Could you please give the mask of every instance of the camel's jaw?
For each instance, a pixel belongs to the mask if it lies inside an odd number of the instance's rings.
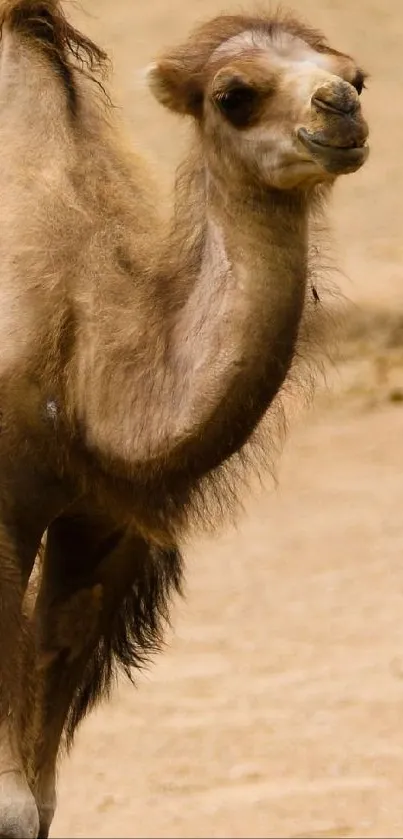
[[[301,127],[297,133],[298,138],[305,148],[310,154],[314,160],[318,162],[329,174],[338,175],[351,173],[356,171],[364,164],[368,157],[369,151],[369,147],[365,140],[360,142],[354,143],[348,146],[336,145],[331,138],[322,133],[313,132],[313,133],[308,132],[305,128]]]

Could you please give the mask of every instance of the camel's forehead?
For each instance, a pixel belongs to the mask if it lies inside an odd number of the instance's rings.
[[[336,59],[334,53],[318,52],[307,44],[303,39],[284,30],[279,29],[272,34],[257,30],[246,30],[221,43],[219,47],[213,52],[212,60],[245,56],[252,51],[260,51],[266,55],[272,67],[282,69],[292,66],[297,70],[299,65],[314,64],[319,68],[328,71],[333,71]]]

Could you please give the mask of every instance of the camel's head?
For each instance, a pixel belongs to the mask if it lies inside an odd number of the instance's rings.
[[[353,172],[362,166],[368,155],[368,127],[362,115],[360,97],[366,76],[350,57],[330,48],[321,34],[302,25],[290,17],[256,18],[241,16],[222,16],[198,29],[184,46],[165,56],[150,68],[149,79],[153,91],[160,102],[175,111],[192,115],[199,125],[207,152],[229,177],[236,177],[236,170],[261,183],[279,188],[293,188],[323,181],[331,181],[336,176]]]

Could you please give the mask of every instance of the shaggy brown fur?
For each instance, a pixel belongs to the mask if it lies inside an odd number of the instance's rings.
[[[184,46],[166,55],[150,70],[150,86],[165,105],[195,118],[191,151],[177,178],[175,211],[169,231],[157,216],[154,185],[140,159],[125,148],[102,88],[106,54],[67,22],[58,0],[0,0],[2,47],[0,58],[0,264],[0,394],[1,404],[0,453],[0,735],[2,739],[0,770],[9,776],[9,798],[0,801],[0,835],[47,835],[55,804],[55,766],[63,732],[70,743],[78,723],[99,698],[109,692],[117,664],[129,674],[161,646],[172,593],[181,591],[182,563],[178,542],[192,520],[204,524],[235,505],[237,484],[251,458],[264,416],[271,410],[296,358],[305,350],[313,316],[322,311],[310,289],[317,265],[311,263],[313,217],[322,215],[323,203],[337,174],[355,169],[367,133],[356,91],[359,70],[351,59],[329,48],[322,36],[289,17],[220,17],[199,29]],[[312,65],[311,94],[324,85],[340,110],[330,116],[321,105],[304,111],[297,97],[291,57],[287,93],[281,94],[281,72],[265,64],[262,38],[275,39],[280,33],[293,48],[327,56],[328,70]],[[235,75],[253,85],[254,118],[237,133],[222,109]],[[293,119],[323,141],[320,164],[297,144]],[[248,30],[254,37],[234,56],[214,52],[223,42]],[[271,131],[268,147],[241,142],[251,125]],[[36,588],[26,588],[44,534]],[[262,443],[254,451],[263,459]]]

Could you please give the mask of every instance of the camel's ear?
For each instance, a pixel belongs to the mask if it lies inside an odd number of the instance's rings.
[[[173,59],[164,59],[149,66],[146,75],[149,86],[153,94],[162,105],[178,113],[191,115],[198,118],[201,114],[203,99],[203,92],[201,87],[195,79],[191,77],[182,63]]]

